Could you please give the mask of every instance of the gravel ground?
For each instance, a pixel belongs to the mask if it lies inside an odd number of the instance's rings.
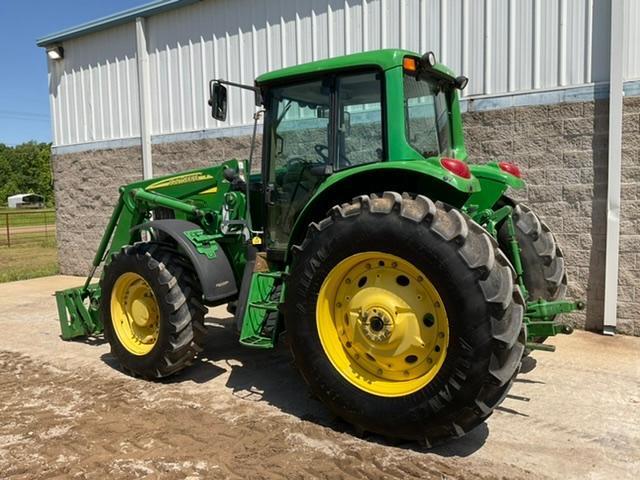
[[[108,346],[101,341],[61,342],[52,291],[81,284],[80,278],[57,276],[0,285],[1,328],[0,343],[0,477],[13,479],[52,478],[339,478],[489,478],[636,479],[640,463],[640,338],[603,336],[581,332],[551,340],[558,348],[556,353],[536,352],[524,365],[523,371],[504,403],[487,422],[463,438],[432,451],[413,444],[390,445],[375,437],[358,438],[350,428],[332,417],[317,400],[310,398],[284,347],[270,353],[243,349],[236,341],[228,314],[222,309],[211,310],[207,323],[209,332],[206,350],[195,366],[169,381],[153,383],[127,377],[117,369]]]

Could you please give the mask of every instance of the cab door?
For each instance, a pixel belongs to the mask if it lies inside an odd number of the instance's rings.
[[[269,113],[265,127],[265,148],[266,240],[267,251],[271,259],[283,258],[295,223],[301,211],[327,176],[336,171],[386,159],[384,127],[383,72],[367,70],[327,76],[320,80],[313,80],[270,89],[268,100]]]
[[[298,213],[308,201],[324,178],[326,168],[331,165],[333,153],[331,127],[333,123],[331,117],[332,111],[331,104],[334,90],[332,78],[305,82],[271,89],[269,101],[269,117],[265,126],[265,140],[268,141],[265,186],[267,222],[266,229],[266,246],[269,253],[285,252],[288,244],[289,236]]]

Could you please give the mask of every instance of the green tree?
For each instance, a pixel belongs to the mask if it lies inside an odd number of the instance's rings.
[[[51,145],[46,143],[28,142],[12,147],[0,143],[0,204],[5,204],[8,196],[21,193],[35,193],[43,196],[47,205],[53,206],[54,200],[51,172]]]

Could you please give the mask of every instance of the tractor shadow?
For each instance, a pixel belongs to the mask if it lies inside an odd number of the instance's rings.
[[[537,360],[533,357],[530,355],[523,358],[522,361],[520,372],[521,374],[525,374],[530,372],[534,370],[536,368],[537,364]],[[515,380],[518,381],[518,379]]]
[[[77,337],[69,340],[65,340],[60,334],[59,338],[64,341],[72,342],[77,343],[81,343],[92,346],[98,346],[103,345],[107,343],[107,340],[103,337],[105,336],[101,334],[96,336],[82,337]]]
[[[193,365],[174,376],[161,380],[162,383],[171,384],[192,382],[200,384],[208,382],[223,374],[229,375],[226,385],[234,396],[244,401],[265,402],[283,412],[294,416],[302,420],[382,446],[389,446],[446,457],[454,456],[463,457],[471,455],[483,446],[489,434],[488,424],[483,423],[463,437],[450,441],[444,445],[428,448],[415,442],[396,442],[379,435],[356,432],[351,425],[332,415],[319,400],[315,399],[294,365],[285,337],[282,337],[277,347],[272,350],[250,349],[239,344],[232,317],[215,318],[210,316],[205,319],[207,331],[204,349],[196,359]],[[122,371],[118,361],[111,353],[105,353],[100,357],[104,363],[117,370]]]
[[[206,317],[207,336],[204,350],[193,365],[182,373],[164,381],[168,383],[189,382],[203,383],[225,373],[229,375],[226,385],[236,397],[244,401],[265,402],[283,412],[303,420],[383,446],[392,446],[418,452],[435,454],[444,457],[453,456],[464,457],[472,454],[484,445],[489,433],[488,426],[484,423],[462,438],[449,442],[445,445],[429,449],[415,442],[396,443],[381,436],[370,434],[361,435],[348,424],[332,415],[320,401],[314,398],[295,366],[284,336],[274,350],[251,349],[241,346],[231,317],[223,318]]]

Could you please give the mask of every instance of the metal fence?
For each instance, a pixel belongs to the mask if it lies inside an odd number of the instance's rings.
[[[16,246],[55,241],[55,211],[52,209],[44,210],[32,210],[0,211],[0,247],[14,247]]]

